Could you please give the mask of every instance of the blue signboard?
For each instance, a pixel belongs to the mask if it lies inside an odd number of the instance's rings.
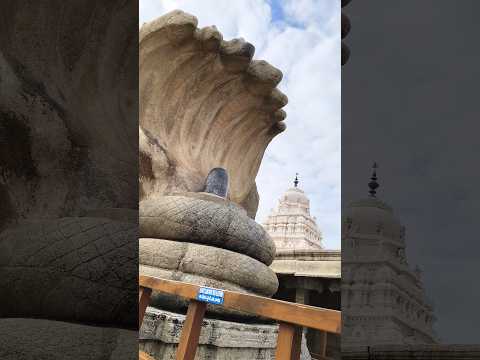
[[[219,305],[222,305],[224,302],[224,292],[221,290],[215,289],[213,288],[201,287],[198,292],[197,297],[196,299],[203,302]]]

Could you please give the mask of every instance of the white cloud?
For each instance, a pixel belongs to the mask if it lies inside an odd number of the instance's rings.
[[[334,36],[339,33],[340,23],[339,2],[330,0],[285,0],[282,1],[285,17],[287,21],[303,25],[309,27],[313,27]]]
[[[328,0],[285,0],[275,4],[266,0],[233,0],[229,1],[209,0],[140,0],[140,23],[152,20],[171,10],[180,9],[196,16],[201,27],[215,24],[225,39],[242,37],[256,46],[255,58],[266,60],[283,72],[284,77],[279,87],[290,99],[285,109],[287,113],[287,131],[276,137],[268,147],[257,178],[260,200],[257,221],[263,221],[285,190],[291,186],[296,172],[300,173],[300,186],[310,198],[312,215],[316,216],[318,225],[323,233],[326,248],[340,248],[340,213],[341,160],[340,151],[341,82],[340,67],[340,2]],[[282,16],[272,19],[272,5],[281,10]]]

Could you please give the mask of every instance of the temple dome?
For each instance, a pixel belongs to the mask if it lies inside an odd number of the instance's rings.
[[[366,235],[381,235],[390,238],[394,240],[403,241],[404,237],[404,228],[395,216],[391,207],[384,202],[374,197],[368,198],[353,202],[346,209],[345,214],[342,220],[342,226],[345,232],[349,234]]]
[[[378,182],[376,173],[377,165],[374,164],[367,198],[352,202],[344,209],[342,221],[342,290],[341,296],[343,314],[350,319],[342,332],[342,347],[405,343],[424,344],[436,342],[435,335],[432,327],[434,319],[433,309],[426,299],[420,276],[420,270],[411,271],[406,253],[405,232],[404,228],[395,215],[391,207],[377,197]]]
[[[369,189],[369,197],[361,200],[355,201],[349,204],[342,218],[342,238],[353,235],[367,236],[375,235],[385,237],[404,244],[405,229],[394,215],[392,208],[382,201],[378,199],[376,195],[379,185],[377,181],[377,173],[376,175],[377,164],[374,162],[372,175],[368,184]]]
[[[305,194],[304,191],[297,187],[293,187],[293,188],[288,189],[281,198],[281,201],[294,204],[296,203],[299,204],[303,204],[309,206],[309,200]]]

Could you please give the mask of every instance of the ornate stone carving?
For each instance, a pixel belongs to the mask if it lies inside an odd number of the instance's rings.
[[[264,264],[248,256],[216,247],[158,239],[141,238],[140,243],[140,259],[141,267],[146,271],[151,268],[161,269],[163,274],[172,279],[181,281],[181,277],[203,276],[205,280],[204,286],[220,287],[227,288],[237,291],[242,288],[244,292],[252,292],[271,297],[276,292],[278,285],[278,279],[271,269]]]
[[[310,214],[309,200],[301,189],[295,186],[287,191],[280,199],[276,209],[273,210],[263,225],[274,241],[277,250],[293,250],[322,249],[321,240],[321,234],[318,228],[315,220]]]
[[[136,224],[109,220],[105,218],[86,218],[64,218],[56,220],[46,220],[7,230],[0,234],[0,287],[2,295],[0,299],[0,317],[27,317],[110,325],[114,324],[124,327],[130,327],[136,322],[136,314],[132,314],[131,309],[135,308],[137,288],[136,281],[130,276],[136,273],[136,260],[134,256],[137,247],[134,241],[137,230]],[[118,304],[114,309],[111,304]]]
[[[2,360],[32,359],[69,360],[85,359],[92,360],[129,360],[138,359],[138,331],[107,327],[102,327],[42,319],[4,318],[0,320],[0,353]]]
[[[275,252],[275,245],[262,226],[258,224],[247,216],[245,210],[231,202],[207,193],[189,193],[181,195],[158,196],[142,201],[140,208],[140,236],[172,240],[210,245],[248,255],[268,265],[272,263]]]
[[[0,300],[0,359],[130,359],[137,354],[133,346],[137,341],[137,332],[121,329],[137,327],[138,322],[136,314],[138,297],[137,272],[137,209],[138,203],[137,154],[138,75],[132,69],[138,66],[137,22],[132,15],[137,5],[123,1],[35,1],[8,1],[2,3],[0,29]]]
[[[197,18],[181,11],[174,11],[146,24],[140,29],[140,130],[140,273],[207,286],[269,296],[276,292],[279,283],[275,274],[269,267],[275,255],[275,245],[265,230],[254,221],[258,203],[255,178],[266,147],[273,137],[285,129],[285,112],[281,109],[288,101],[276,87],[282,77],[281,72],[264,61],[252,60],[254,47],[240,38],[225,42],[215,27],[197,29]],[[185,301],[153,292],[152,304],[162,315],[155,326],[166,329],[173,314],[166,311],[182,312],[186,305]],[[206,320],[221,328],[218,317],[227,320],[226,329],[234,327],[230,321],[244,321],[247,315],[220,307],[207,306]],[[160,357],[174,349],[178,340],[155,339],[155,349],[144,342],[144,348]],[[228,354],[237,352],[242,359],[250,357],[251,351],[238,344]],[[272,325],[266,325],[269,342],[276,328]],[[200,358],[206,357],[201,346],[199,353]],[[256,331],[261,327],[251,325]]]
[[[103,3],[88,0],[66,4],[60,1],[46,3],[21,1],[2,4],[3,17],[0,28],[0,149],[0,229],[26,219],[53,218],[68,216],[83,216],[92,209],[109,208],[134,208],[138,207],[137,174],[137,95],[138,77],[130,70],[137,61],[136,42],[132,30],[137,26],[131,14],[131,6],[121,0]],[[118,38],[126,39],[119,43]],[[116,36],[112,42],[110,36]]]
[[[251,217],[255,217],[258,201],[255,180],[265,149],[272,138],[285,129],[284,123],[285,113],[281,108],[287,103],[287,98],[276,87],[282,78],[282,73],[264,61],[252,59],[255,47],[241,39],[225,41],[215,27],[197,29],[197,18],[181,11],[174,11],[142,26],[140,33],[140,194],[142,200],[154,194],[166,194],[203,191],[206,177],[212,168],[221,167],[227,170],[230,179],[229,184],[228,199],[244,207]]]
[[[256,211],[255,178],[265,148],[272,138],[285,128],[282,121],[286,115],[280,108],[286,104],[286,97],[275,88],[282,77],[281,72],[263,61],[252,61],[254,47],[242,39],[224,41],[215,27],[197,29],[197,18],[180,11],[173,11],[143,26],[140,33],[140,232],[141,272],[186,280],[203,285],[207,284],[270,296],[275,292],[278,284],[274,274],[268,267],[272,262],[275,252],[274,243],[263,228],[252,219]],[[243,265],[247,261],[252,267],[240,266],[235,277],[223,268],[224,276],[205,265],[208,258],[218,268],[218,261],[233,261]],[[178,256],[177,270],[167,266],[169,255],[161,249],[174,249]],[[185,256],[196,253],[197,258],[190,257],[190,266],[183,262]],[[252,269],[257,269],[257,273],[262,279],[256,282]],[[156,264],[150,263],[154,253],[159,258]]]
[[[434,343],[436,338],[432,328],[433,310],[430,304],[426,301],[424,291],[415,272],[408,267],[403,236],[404,228],[393,215],[393,211],[388,205],[375,198],[370,198],[352,203],[347,209],[343,226],[344,230],[353,224],[355,231],[347,231],[342,234],[343,244],[356,243],[355,247],[342,247],[342,272],[345,276],[342,286],[342,312],[344,328],[342,335],[342,350],[357,346],[369,346],[381,344],[417,344]]]
[[[136,175],[137,171],[137,74],[130,69],[137,64],[136,22],[132,17],[132,5],[123,1],[100,2],[88,0],[71,2],[53,1],[46,2],[18,1],[3,3],[0,26],[0,238],[0,317],[32,317],[39,320],[29,320],[29,334],[48,333],[45,319],[65,321],[61,325],[52,320],[52,339],[60,332],[78,334],[91,326],[135,327],[138,321],[130,309],[136,309],[137,295],[137,279],[128,276],[136,272],[136,225],[138,198]],[[59,354],[48,354],[51,348],[25,358],[53,358]],[[116,332],[94,327],[92,333],[105,333],[104,341]],[[75,326],[72,322],[90,325]],[[23,338],[23,345],[32,340]],[[2,320],[1,328],[9,325]]]

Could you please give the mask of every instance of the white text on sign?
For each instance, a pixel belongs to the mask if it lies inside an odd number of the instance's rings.
[[[205,302],[214,304],[219,305],[223,304],[224,300],[224,292],[221,290],[211,288],[207,288],[201,287],[197,295],[197,300]]]

